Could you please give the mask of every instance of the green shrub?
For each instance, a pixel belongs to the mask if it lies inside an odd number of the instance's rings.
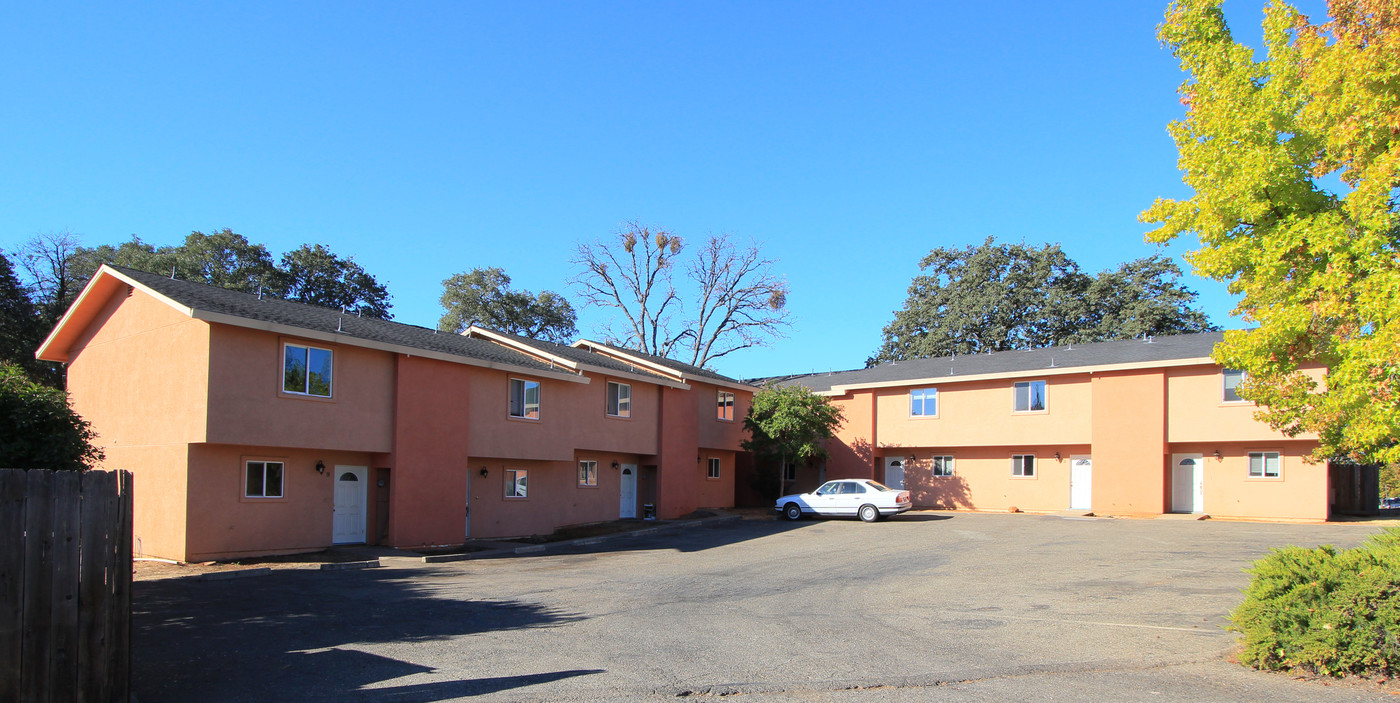
[[[1340,551],[1326,545],[1311,549],[1291,546],[1273,550],[1270,555],[1256,562],[1248,572],[1254,576],[1243,603],[1231,613],[1232,629],[1243,633],[1242,662],[1259,668],[1276,669],[1299,668],[1323,675],[1370,674],[1391,675],[1400,669],[1400,528],[1391,527],[1354,549]]]

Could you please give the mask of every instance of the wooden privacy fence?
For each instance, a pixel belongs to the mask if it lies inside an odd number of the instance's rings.
[[[129,700],[132,509],[130,472],[88,472],[0,469],[0,701],[80,701],[107,702]]]

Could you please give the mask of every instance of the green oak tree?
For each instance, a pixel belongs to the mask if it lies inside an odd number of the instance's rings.
[[[770,492],[776,499],[785,493],[782,468],[790,463],[799,463],[828,456],[825,442],[833,437],[844,421],[843,412],[827,399],[802,386],[779,386],[770,384],[755,394],[750,411],[743,424],[751,436],[741,442],[741,448],[754,454],[758,471],[755,476],[755,488],[761,492]]]
[[[1328,21],[1316,24],[1285,2],[1271,2],[1264,15],[1262,56],[1233,38],[1218,0],[1181,0],[1170,5],[1158,33],[1189,77],[1179,90],[1186,116],[1170,125],[1189,199],[1158,198],[1140,217],[1157,227],[1146,235],[1151,242],[1166,242],[1186,234],[1201,244],[1188,258],[1196,273],[1226,282],[1240,298],[1235,312],[1255,329],[1229,332],[1214,352],[1218,363],[1248,372],[1240,394],[1261,404],[1259,417],[1286,434],[1318,433],[1317,459],[1345,456],[1363,463],[1400,462],[1400,218],[1396,215],[1400,181],[1400,5],[1382,0],[1330,0]],[[1305,372],[1310,363],[1326,367],[1325,383]]]
[[[326,307],[339,308],[367,317],[390,320],[389,295],[386,288],[350,258],[341,258],[322,244],[306,244],[282,256],[277,294],[286,299]]]
[[[511,279],[502,268],[475,268],[443,280],[443,292],[439,300],[444,310],[438,324],[438,330],[460,334],[474,322],[489,329],[531,338],[560,343],[569,343],[577,333],[575,310],[565,297],[552,291],[543,291],[537,294],[524,290],[510,289]]]
[[[96,435],[87,422],[70,408],[67,392],[33,382],[18,365],[0,361],[0,439],[0,467],[33,469],[78,470],[93,468],[103,457],[102,451],[92,445]]]
[[[867,365],[894,360],[1044,347],[1064,343],[1083,343],[1155,335],[1214,330],[1203,313],[1192,307],[1198,295],[1180,283],[1180,270],[1171,259],[1160,256],[1146,257],[1090,277],[1055,244],[1036,245],[997,243],[990,237],[981,244],[960,249],[936,248],[920,261],[922,273],[913,279],[904,306],[884,329],[882,347]]]

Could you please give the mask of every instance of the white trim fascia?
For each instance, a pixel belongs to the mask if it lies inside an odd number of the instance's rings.
[[[481,337],[524,354],[540,357],[552,363],[575,371],[579,371],[579,364],[573,361],[538,348],[487,329],[471,325],[467,330],[463,331],[460,335],[473,338]]]
[[[958,383],[987,380],[1033,378],[1130,370],[1205,365],[1218,365],[1210,356],[1143,362],[1131,362],[1074,367],[1057,367],[982,374],[924,377],[901,380],[866,383],[838,384],[825,391],[815,391],[816,395],[831,396],[840,396],[852,391],[861,390],[894,388],[910,386],[937,386],[943,384]]]
[[[35,353],[36,358],[41,358],[59,331],[64,328],[72,315],[82,304],[103,275],[108,275],[153,297],[177,311],[188,316],[192,316],[193,310],[151,289],[137,281],[111,268],[107,264],[102,264],[54,327]]]
[[[195,319],[246,328],[268,331],[306,339],[313,339],[342,345],[360,347],[460,364],[507,371],[518,374],[549,378],[584,384],[590,383],[589,379],[579,374],[530,368],[389,343],[375,341],[333,332],[325,332],[288,325],[195,309],[190,316]]]
[[[684,382],[668,378],[647,375],[640,373],[626,371],[583,363],[579,363],[580,370],[613,378],[620,378],[629,380],[674,388],[682,390],[688,390],[692,387]]]
[[[646,359],[635,356],[624,351],[586,339],[582,339],[569,346],[577,348],[586,348],[590,351],[617,359],[673,377],[683,382],[696,382],[752,392],[756,392],[760,388],[750,385],[702,376],[689,375],[677,369]]]

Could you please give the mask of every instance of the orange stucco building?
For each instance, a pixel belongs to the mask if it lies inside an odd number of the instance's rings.
[[[1148,515],[1178,512],[1237,518],[1325,521],[1330,515],[1329,466],[1305,460],[1316,445],[1315,435],[1285,436],[1254,418],[1257,408],[1232,392],[1242,374],[1217,366],[1209,356],[1222,333],[1206,333],[989,354],[903,361],[852,371],[789,377],[777,382],[802,385],[826,396],[843,409],[846,423],[830,446],[831,458],[797,477],[797,489],[833,477],[867,477],[910,489],[917,507],[1038,511],[1084,510],[1106,515]]]
[[[338,543],[373,543],[407,548],[461,544],[466,538],[535,535],[561,525],[643,516],[650,508],[662,519],[733,504],[735,455],[754,388],[704,369],[588,341],[565,346],[473,328],[461,336],[183,281],[124,268],[103,266],[38,351],[40,358],[67,363],[72,405],[96,430],[107,468],[134,472],[136,552],[187,561],[314,550]]]

